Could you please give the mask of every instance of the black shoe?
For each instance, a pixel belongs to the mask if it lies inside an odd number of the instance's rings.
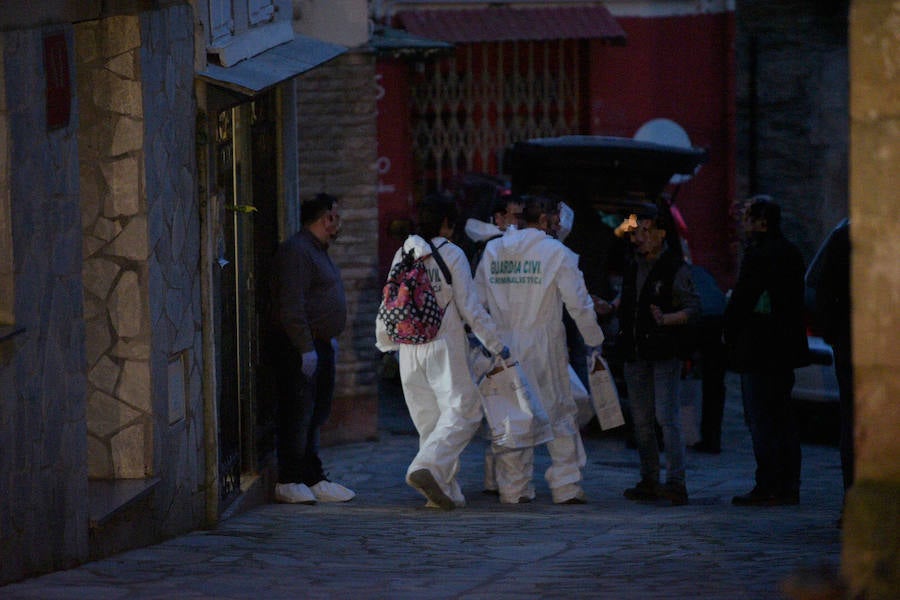
[[[685,484],[680,482],[668,482],[660,488],[658,493],[659,497],[670,501],[672,505],[679,506],[688,504],[688,495]]]
[[[700,441],[688,447],[692,450],[703,453],[714,454],[721,454],[721,447],[717,445],[713,445],[705,442],[704,441]]]
[[[656,482],[643,479],[632,488],[625,489],[623,494],[627,499],[635,501],[654,501],[661,497],[661,486]]]
[[[779,495],[773,492],[762,489],[758,487],[754,487],[749,493],[732,497],[732,504],[739,506],[778,506],[784,503]]]

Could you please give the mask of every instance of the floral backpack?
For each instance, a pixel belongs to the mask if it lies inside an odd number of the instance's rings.
[[[378,316],[384,324],[387,334],[394,342],[402,344],[422,344],[433,340],[437,335],[440,328],[445,310],[436,299],[424,261],[430,256],[434,257],[448,285],[452,284],[452,277],[437,248],[429,241],[433,254],[415,258],[411,250],[403,254],[400,261],[394,266],[382,291],[382,301],[378,311]]]

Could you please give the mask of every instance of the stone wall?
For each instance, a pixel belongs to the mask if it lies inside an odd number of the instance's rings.
[[[140,539],[196,526],[202,516],[203,428],[200,366],[202,358],[199,269],[199,211],[196,198],[194,157],[193,38],[190,7],[182,6],[160,11],[84,23],[76,26],[83,127],[80,136],[85,299],[87,328],[89,476],[93,479],[161,479],[154,493],[159,510],[136,531],[110,534]],[[115,549],[116,540],[107,540],[104,545]]]
[[[123,16],[76,25],[78,89],[82,119],[88,125],[79,132],[84,250],[85,309],[88,382],[87,404],[89,477],[102,479],[142,478],[153,474],[152,453],[153,408],[151,404],[149,359],[151,334],[148,306],[148,227],[144,172],[144,121],[140,65],[141,43],[139,17]]]
[[[203,360],[200,263],[200,211],[196,185],[195,115],[192,12],[187,4],[141,15],[142,54],[140,64],[143,86],[144,132],[144,178],[147,213],[147,249],[149,322],[152,333],[149,360],[151,404],[153,408],[153,472],[162,479],[155,508],[162,535],[169,535],[199,526],[204,514],[205,441],[202,379]]]
[[[305,198],[320,192],[327,192],[338,196],[343,219],[341,236],[330,251],[343,276],[349,308],[348,325],[340,339],[335,400],[332,415],[323,433],[323,443],[368,440],[377,434],[377,380],[375,371],[377,352],[374,346],[374,321],[380,296],[377,278],[377,245],[376,162],[375,79],[374,56],[363,52],[350,52],[297,78],[298,149],[300,198]]]
[[[851,92],[851,215],[853,326],[853,358],[855,393],[855,482],[847,496],[844,521],[842,571],[848,583],[847,598],[896,599],[900,588],[900,435],[900,355],[897,351],[897,334],[900,330],[900,240],[895,231],[900,218],[900,204],[897,191],[900,187],[900,82],[895,65],[887,57],[900,57],[900,4],[884,0],[857,0],[853,2],[850,35],[853,78]]]
[[[85,560],[198,527],[204,516],[203,481],[205,462],[200,359],[199,211],[195,187],[193,23],[190,5],[182,4],[162,10],[65,26],[0,34],[3,61],[0,112],[0,159],[7,166],[0,181],[0,192],[14,209],[0,217],[12,240],[13,310],[0,345],[0,583],[74,565]],[[47,128],[43,37],[64,31],[72,86],[69,123],[59,128]],[[104,522],[90,479],[126,480],[152,478],[155,484],[140,502]]]
[[[775,197],[783,206],[786,235],[799,245],[808,263],[828,232],[848,213],[848,104],[847,1],[793,0],[789,1],[739,0],[736,6],[737,185],[737,199],[757,193],[766,193]]]
[[[47,30],[37,29],[0,33],[3,67],[3,107],[0,114],[6,133],[0,145],[0,158],[9,168],[5,190],[10,199],[15,288],[12,317],[22,333],[9,340],[0,367],[0,579],[1,583],[46,570],[67,568],[86,558],[88,550],[87,461],[87,435],[85,424],[84,324],[81,276],[82,264],[80,210],[78,191],[77,102],[71,104],[72,112],[67,126],[49,131],[45,115],[43,37],[50,32],[64,31],[71,68],[72,29],[57,26]]]

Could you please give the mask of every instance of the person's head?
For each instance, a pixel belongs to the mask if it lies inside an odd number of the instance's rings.
[[[742,227],[745,233],[749,237],[779,235],[781,226],[781,208],[769,195],[756,195],[747,200],[742,219]]]
[[[658,210],[649,208],[637,213],[631,214],[625,222],[625,229],[636,252],[647,259],[655,259],[661,254],[666,245],[667,231],[665,222],[661,218]]]
[[[340,231],[341,225],[340,216],[337,205],[338,201],[336,197],[326,193],[320,193],[312,198],[303,201],[301,205],[301,225],[308,230],[322,243],[327,246],[336,239]]]
[[[419,205],[418,218],[418,234],[425,239],[431,239],[439,236],[451,238],[458,216],[457,206],[453,198],[441,194],[435,193],[425,197]]]
[[[557,200],[541,196],[523,196],[524,206],[522,213],[522,217],[526,227],[539,229],[552,236],[556,237],[559,227],[559,203]]]
[[[504,195],[497,198],[494,203],[492,209],[492,215],[494,224],[502,231],[506,231],[509,226],[513,226],[517,228],[522,227],[523,213],[524,205],[522,200],[519,196]]]

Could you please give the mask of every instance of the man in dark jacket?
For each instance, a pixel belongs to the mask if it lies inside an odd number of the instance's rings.
[[[794,383],[794,368],[808,364],[809,353],[803,315],[804,299],[804,261],[798,249],[781,234],[781,208],[767,196],[756,196],[748,201],[743,218],[743,228],[747,242],[737,282],[725,311],[724,332],[732,368],[740,373],[745,418],[750,430],[757,467],[754,487],[749,493],[732,498],[735,505],[768,506],[799,503],[801,450],[791,393]]]
[[[336,197],[320,194],[301,205],[301,230],[281,244],[275,259],[276,276],[272,286],[275,327],[277,331],[276,373],[279,395],[277,449],[279,475],[275,490],[275,500],[287,503],[343,502],[355,497],[354,492],[339,484],[328,480],[318,454],[320,429],[330,415],[335,379],[336,338],[346,325],[347,307],[343,285],[339,271],[326,251],[341,229]]]

